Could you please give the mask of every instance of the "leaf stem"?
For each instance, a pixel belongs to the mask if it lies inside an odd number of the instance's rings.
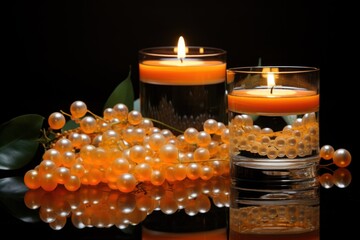
[[[68,117],[72,118],[72,116],[71,115],[67,113],[62,110],[59,111],[64,115],[68,116]]]
[[[99,119],[103,120],[103,118],[98,115],[97,115],[89,110],[86,111],[96,118]]]
[[[155,120],[157,119],[147,118],[154,122],[162,125],[168,128],[178,132],[180,133],[184,133],[184,131],[182,131],[167,124],[157,120]]]

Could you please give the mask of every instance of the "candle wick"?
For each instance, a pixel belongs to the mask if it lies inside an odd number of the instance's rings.
[[[180,58],[181,63],[183,63],[183,58]]]
[[[270,94],[274,93],[273,92],[273,90],[275,86],[272,86],[270,90]]]

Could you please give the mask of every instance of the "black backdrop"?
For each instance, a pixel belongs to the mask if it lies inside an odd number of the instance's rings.
[[[256,65],[260,56],[264,65],[298,65],[319,67],[321,71],[321,105],[320,110],[321,144],[331,144],[336,148],[345,147],[354,155],[350,169],[353,174],[353,181],[358,181],[355,175],[357,156],[355,149],[359,133],[355,116],[359,110],[355,84],[359,76],[354,65],[358,62],[355,49],[356,33],[355,22],[356,15],[350,14],[353,7],[346,3],[335,1],[310,1],[306,0],[292,1],[225,0],[201,1],[138,1],[134,0],[102,1],[27,1],[12,1],[2,8],[5,13],[2,31],[2,52],[1,91],[0,98],[2,123],[21,114],[36,113],[44,116],[61,109],[67,111],[74,100],[84,100],[92,112],[101,113],[106,100],[116,86],[128,75],[130,65],[136,98],[138,95],[138,73],[137,64],[138,50],[148,47],[175,45],[179,36],[184,35],[187,45],[217,47],[227,51],[227,67]]]
[[[106,99],[114,88],[125,78],[131,65],[134,87],[138,87],[137,53],[139,49],[149,47],[175,45],[180,35],[184,35],[187,45],[219,47],[227,51],[227,62],[229,67],[249,65],[257,65],[261,56],[263,65],[306,65],[324,68],[325,74],[327,61],[329,33],[328,29],[327,6],[309,1],[221,1],[182,1],[176,2],[166,1],[15,1],[8,10],[11,14],[7,20],[10,31],[3,36],[8,40],[5,71],[8,75],[2,79],[11,86],[6,88],[12,99],[18,99],[20,104],[15,104],[15,109],[6,104],[6,117],[28,112],[37,112],[45,115],[60,108],[67,110],[70,103],[74,100],[81,99],[87,102],[90,108],[96,111],[101,111]]]
[[[357,74],[349,72],[357,69],[353,66],[357,59],[354,47],[356,28],[352,28],[356,15],[350,15],[351,6],[339,3],[303,0],[295,1],[224,0],[220,1],[25,1],[14,1],[4,8],[6,14],[2,35],[3,43],[0,99],[1,107],[1,123],[21,114],[36,113],[47,116],[52,112],[61,109],[67,111],[74,100],[83,100],[93,112],[101,113],[106,100],[114,89],[127,76],[130,66],[136,97],[138,97],[138,50],[148,47],[175,45],[180,35],[184,36],[187,45],[219,47],[227,51],[227,67],[257,65],[260,57],[263,65],[298,65],[319,67],[321,71],[321,137],[336,147],[353,147],[346,130],[359,132],[353,116],[357,112],[355,87]]]

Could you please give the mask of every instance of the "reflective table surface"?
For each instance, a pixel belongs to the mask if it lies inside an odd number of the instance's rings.
[[[104,185],[90,186],[82,186],[78,191],[72,192],[68,191],[60,185],[53,191],[47,192],[41,189],[33,190],[28,190],[23,183],[23,171],[1,171],[0,186],[0,209],[1,229],[2,233],[13,238],[28,237],[32,239],[62,239],[66,238],[79,239],[228,239],[229,199],[229,188],[230,180],[226,177],[217,177],[210,180],[186,180],[169,184],[167,183],[159,187],[143,184],[133,193],[123,193],[111,189]],[[345,175],[335,184],[327,188],[320,186],[320,228],[319,235],[314,238],[305,237],[301,239],[331,239],[335,236],[355,236],[360,202],[355,193],[359,187],[353,164],[343,170],[351,175]],[[327,172],[333,175],[338,168],[331,166],[325,166],[319,168],[319,176]],[[295,234],[292,238],[277,236],[265,239],[298,239]]]

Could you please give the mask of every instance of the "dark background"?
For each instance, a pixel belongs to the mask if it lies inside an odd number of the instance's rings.
[[[184,36],[187,45],[217,47],[227,51],[227,67],[258,65],[258,59],[262,58],[262,65],[298,65],[319,67],[321,74],[320,145],[329,144],[336,148],[346,148],[353,154],[353,160],[349,168],[353,176],[353,187],[358,182],[357,178],[358,155],[355,150],[359,134],[358,122],[355,116],[359,110],[355,84],[360,76],[356,70],[357,57],[355,47],[356,35],[355,21],[356,15],[351,14],[353,7],[348,3],[336,1],[258,1],[248,0],[226,1],[119,1],[12,1],[2,8],[5,13],[2,32],[2,60],[0,105],[1,109],[0,123],[23,114],[36,113],[47,117],[51,112],[60,110],[69,111],[70,104],[76,100],[83,100],[94,113],[101,113],[106,100],[114,89],[127,75],[131,66],[131,75],[135,90],[135,97],[138,97],[138,50],[148,47],[176,45],[179,35]],[[356,230],[356,225],[348,219],[358,217],[359,207],[352,209],[356,204],[360,204],[355,198],[353,189],[343,193],[341,189],[337,189],[330,199],[322,200],[329,196],[325,192],[321,201],[330,209],[341,206],[340,210],[331,210],[322,213],[325,219],[323,226],[337,234]]]

